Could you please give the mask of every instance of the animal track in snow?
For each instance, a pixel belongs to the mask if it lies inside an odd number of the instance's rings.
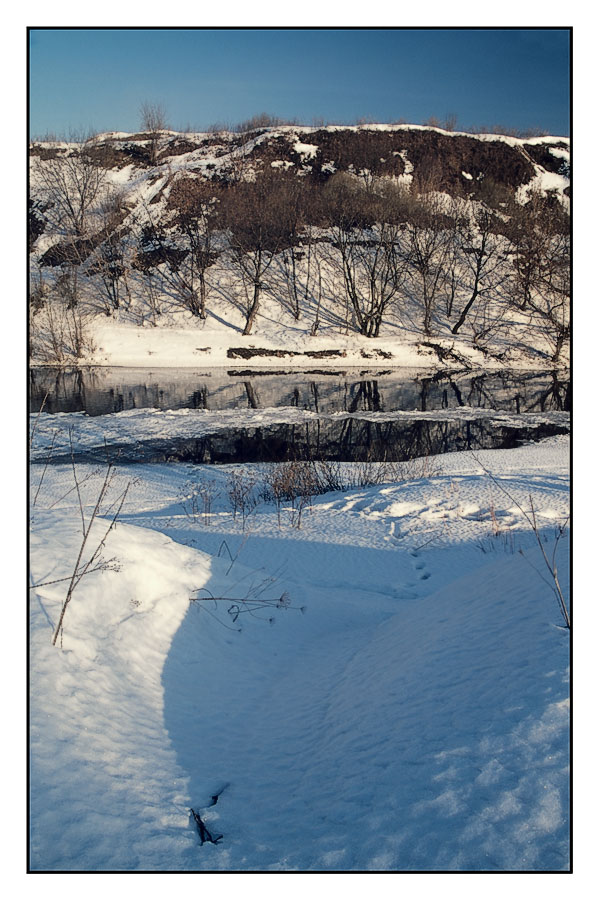
[[[420,557],[420,553],[416,548],[410,552],[410,555],[414,561],[412,565],[420,581],[428,580],[431,576],[431,574],[426,568],[425,562]]]

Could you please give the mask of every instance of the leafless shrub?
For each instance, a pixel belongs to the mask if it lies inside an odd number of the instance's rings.
[[[208,125],[205,129],[205,133],[213,135],[223,136],[233,132],[234,128],[230,123],[220,122],[215,122]]]
[[[286,470],[281,464],[277,464],[270,469],[265,477],[265,484],[262,495],[266,502],[272,501],[276,504],[277,512],[278,525],[281,526],[281,509],[283,501],[287,498],[289,491],[288,479]]]
[[[41,268],[38,266],[31,269],[30,280],[29,299],[31,312],[33,316],[44,307],[49,294],[48,286],[43,277],[43,273]]]
[[[242,134],[264,128],[277,126],[282,123],[278,117],[264,112],[261,113],[257,114],[235,126],[235,131]]]
[[[500,530],[497,534],[481,539],[476,542],[479,549],[484,553],[494,552],[500,549],[504,552],[515,554],[515,542],[513,533],[509,531],[504,531]]]
[[[54,446],[56,441],[57,431],[55,428],[52,437],[52,442],[44,462],[44,466],[35,494],[33,498],[32,507],[36,506],[40,491],[49,465],[54,451]],[[35,429],[34,425],[30,439],[32,444]]]
[[[49,464],[53,455],[57,434],[57,428],[52,433],[52,441],[44,462],[44,467],[33,498],[32,505],[33,509],[36,505],[45,476]],[[47,390],[42,400],[42,402],[32,425],[29,438],[29,452],[31,452],[35,435],[40,417],[44,409],[50,391]]]
[[[321,492],[319,488],[317,472],[313,463],[305,461],[290,461],[275,465],[267,475],[267,484],[277,508],[278,524],[281,525],[281,510],[283,502],[286,501],[290,504],[288,508],[289,520],[292,527],[300,528],[302,515],[306,507],[310,506],[315,495]]]
[[[411,481],[436,477],[443,473],[443,466],[441,460],[435,456],[425,456],[410,460],[392,463],[393,481]]]
[[[534,534],[543,559],[544,564],[550,576],[551,580],[543,578],[552,590],[556,598],[566,628],[570,629],[570,618],[559,581],[556,560],[558,546],[565,533],[569,520],[569,516],[563,523],[556,525],[555,537],[552,550],[548,554],[540,534],[540,530],[537,521],[537,515],[532,496],[529,493],[529,514],[522,510]]]
[[[95,348],[88,329],[88,316],[78,307],[70,307],[54,295],[30,321],[30,346],[32,358],[40,361],[60,365],[87,357],[93,354]]]
[[[312,505],[314,497],[332,492],[344,491],[376,485],[433,477],[442,471],[438,461],[425,457],[420,459],[403,462],[381,461],[367,461],[350,464],[326,460],[292,461],[275,464],[264,475],[263,499],[267,502],[275,502],[279,527],[281,526],[281,513],[286,502],[290,525],[300,529],[303,511]]]
[[[183,508],[187,516],[195,522],[202,517],[205,525],[210,525],[212,509],[213,504],[220,494],[220,490],[214,481],[201,475],[198,480],[187,485],[187,494],[186,499],[182,501]]]
[[[56,645],[58,637],[62,648],[63,628],[65,615],[74,593],[83,577],[93,572],[118,568],[114,559],[107,560],[101,555],[108,535],[115,525],[124,505],[131,483],[127,484],[124,490],[115,498],[108,502],[115,474],[114,464],[108,463],[94,506],[88,520],[86,516],[81,491],[82,482],[79,478],[75,464],[72,434],[70,430],[69,436],[74,487],[77,496],[81,525],[82,537],[74,567],[71,575],[52,581],[38,583],[30,585],[30,590],[68,580],[67,591],[53,635],[52,644]],[[100,516],[107,517],[108,524],[94,548],[90,553],[89,541],[93,525]]]
[[[343,464],[337,461],[320,460],[313,463],[316,484],[317,488],[314,493],[321,494],[343,490],[348,488],[347,467],[344,468]]]
[[[318,489],[316,493],[354,489],[383,484],[409,481],[433,477],[441,473],[442,468],[437,458],[423,457],[418,459],[403,461],[374,461],[368,460],[346,465],[337,462],[319,461],[314,464]]]
[[[32,144],[41,143],[56,143],[65,142],[67,138],[66,134],[47,130],[46,132],[37,134],[32,137]]]
[[[556,558],[559,545],[566,532],[569,521],[569,516],[561,523],[556,526],[555,534],[552,549],[548,551],[537,520],[537,514],[532,495],[528,496],[528,507],[524,507],[501,483],[477,457],[473,452],[473,457],[493,483],[520,511],[533,533],[543,561],[544,567],[550,577],[546,577],[533,566],[541,578],[551,589],[557,601],[565,628],[570,629],[571,625],[569,614],[559,580]],[[521,549],[520,554],[524,555]]]
[[[258,502],[256,494],[256,480],[254,474],[243,471],[234,471],[229,474],[226,483],[226,491],[229,501],[234,519],[236,519],[238,511],[241,515],[242,519],[242,527],[244,531],[247,518],[255,508]]]
[[[381,461],[360,461],[352,467],[351,480],[351,487],[365,487],[407,480],[405,468],[401,462]]]

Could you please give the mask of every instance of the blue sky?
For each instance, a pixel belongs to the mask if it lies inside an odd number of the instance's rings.
[[[569,135],[569,32],[565,29],[201,29],[88,29],[31,29],[30,34],[30,129],[33,137],[51,132],[67,136],[73,131],[136,130],[140,127],[139,107],[143,100],[162,104],[172,128],[203,129],[214,123],[235,124],[261,112],[311,125],[315,119],[350,124],[365,117],[368,121],[421,123],[433,115],[441,120],[455,114],[458,128],[502,125],[518,129],[539,128],[551,134]]]

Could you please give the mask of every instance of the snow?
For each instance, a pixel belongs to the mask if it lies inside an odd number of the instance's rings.
[[[570,179],[563,175],[549,172],[535,165],[535,175],[529,183],[519,188],[516,195],[518,202],[525,202],[527,197],[532,193],[537,192],[556,191],[563,199],[566,204],[570,201],[564,193],[565,189],[569,187],[570,183]]]
[[[300,155],[307,158],[311,158],[315,156],[318,151],[318,145],[313,144],[305,143],[297,139],[293,145],[294,151]]]
[[[336,312],[322,308],[319,333],[311,336],[313,310],[304,309],[299,322],[272,296],[264,294],[254,333],[243,336],[244,317],[237,302],[227,299],[229,272],[218,272],[223,281],[209,299],[207,319],[202,321],[181,308],[166,295],[161,296],[162,311],[156,322],[142,294],[128,310],[120,310],[109,316],[96,312],[99,304],[97,295],[89,299],[89,309],[83,304],[83,326],[86,342],[77,365],[136,367],[222,367],[243,364],[244,368],[273,369],[300,369],[309,366],[332,369],[364,366],[369,359],[394,367],[429,369],[462,369],[466,367],[489,370],[538,368],[540,358],[548,364],[547,338],[540,326],[536,326],[523,314],[510,314],[510,324],[490,339],[495,356],[474,345],[467,330],[461,335],[450,335],[447,327],[429,340],[449,353],[442,363],[419,329],[416,309],[410,309],[404,323],[390,317],[382,326],[380,339],[368,338],[339,326]],[[37,313],[33,326],[44,334],[46,312]],[[33,364],[42,365],[47,361],[35,342]],[[560,366],[567,365],[569,350],[566,346],[560,359]]]
[[[343,366],[363,366],[365,359],[381,357],[383,353],[390,354],[395,366],[423,368],[431,364],[431,352],[424,353],[416,341],[404,343],[391,335],[374,341],[356,334],[345,335],[323,326],[323,334],[311,338],[307,335],[311,322],[290,324],[281,310],[269,298],[265,298],[255,335],[241,336],[243,319],[236,309],[212,304],[205,325],[188,314],[173,314],[170,322],[163,322],[157,327],[140,326],[111,317],[96,316],[90,324],[93,335],[93,351],[88,360],[91,364],[146,367],[215,366],[231,366],[233,361],[229,353],[236,348],[251,350],[275,350],[279,356],[257,355],[248,359],[238,359],[235,364],[243,363],[244,368],[280,368],[283,360],[286,368],[305,368],[311,359],[308,354],[321,353],[319,359],[311,358],[320,368],[339,368],[341,355]],[[467,352],[474,361],[484,358],[471,347]],[[462,348],[458,341],[452,341],[451,345]]]
[[[280,527],[274,505],[262,501],[243,526],[226,501],[226,479],[239,466],[118,466],[108,504],[130,483],[126,506],[101,551],[107,566],[83,577],[66,612],[61,650],[50,642],[61,604],[81,540],[81,518],[71,465],[32,464],[32,506],[31,583],[54,582],[31,590],[31,868],[35,871],[561,871],[569,868],[568,681],[569,641],[536,544],[522,513],[532,496],[547,548],[554,549],[556,527],[569,513],[568,437],[558,437],[516,449],[458,453],[415,463],[407,480],[334,492],[315,498],[296,528],[289,504],[283,504]],[[208,519],[189,512],[190,485],[202,477],[221,490]],[[286,591],[290,607],[268,608],[233,621],[223,597],[246,601],[280,598]],[[89,464],[76,465],[87,522],[103,475]],[[220,841],[201,845],[189,811],[192,806]],[[567,590],[568,532],[556,547],[562,587]],[[102,540],[109,522],[97,519],[89,547]]]
[[[569,513],[569,438],[559,437],[511,450],[457,453],[411,463],[401,481],[345,489],[316,497],[302,514],[287,500],[280,510],[262,498],[245,520],[233,514],[226,492],[231,472],[264,478],[262,466],[119,465],[104,514],[128,484],[127,502],[115,528],[106,533],[110,518],[95,520],[88,547],[101,546],[102,566],[83,577],[66,612],[60,647],[51,642],[81,541],[81,514],[71,464],[44,464],[52,441],[56,455],[114,444],[192,437],[223,427],[309,422],[314,413],[267,408],[256,410],[140,409],[96,417],[75,413],[36,416],[31,451],[31,554],[30,629],[31,869],[35,871],[365,871],[563,871],[569,869],[569,641],[542,557],[524,513],[532,499],[545,548],[556,551],[561,585],[568,593],[569,531],[555,544]],[[497,360],[443,331],[432,340],[457,356],[442,363],[422,346],[418,326],[388,318],[376,342],[347,332],[336,311],[323,308],[319,334],[312,338],[313,304],[296,323],[273,297],[278,287],[273,266],[271,296],[265,293],[255,335],[242,336],[244,317],[230,274],[222,271],[206,322],[199,322],[163,296],[159,327],[148,327],[149,316],[135,284],[130,309],[90,319],[91,348],[83,361],[99,365],[301,369],[310,351],[330,353],[312,361],[319,369],[370,365],[453,368],[530,367],[530,355],[498,341],[492,349],[510,354]],[[569,421],[565,413],[511,414],[463,408],[438,412],[399,411],[392,416],[466,421],[484,417],[505,425]],[[76,463],[85,521],[89,520],[103,476],[102,465]],[[147,174],[130,167],[111,172],[111,180],[149,201],[165,182],[147,184]],[[316,146],[300,141],[320,128],[272,128],[246,145],[247,151],[271,134],[284,133],[308,161]],[[228,160],[196,151],[169,159],[169,173]],[[205,514],[190,505],[202,482],[215,488],[214,503]],[[222,841],[201,845],[190,807]],[[537,169],[536,186],[562,190],[568,180]],[[480,138],[513,144],[570,142],[564,138],[515,139],[492,134]],[[269,599],[264,609],[232,619],[230,600],[240,608]],[[231,358],[230,350],[238,347],[286,354]],[[507,337],[514,346],[527,329],[514,320]],[[525,341],[538,352],[544,337],[526,332]],[[365,129],[417,128],[373,125]]]

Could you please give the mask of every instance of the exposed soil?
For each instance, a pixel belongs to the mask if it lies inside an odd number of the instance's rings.
[[[313,158],[304,158],[293,149],[293,142],[286,137],[277,135],[262,141],[252,150],[251,157],[269,163],[279,160],[310,168],[314,180],[327,180],[333,171],[367,171],[374,175],[400,176],[407,171],[406,160],[413,166],[413,176],[418,187],[434,185],[438,189],[454,195],[471,194],[482,176],[512,190],[529,181],[534,175],[534,169],[527,155],[518,148],[501,141],[482,141],[473,136],[445,134],[432,130],[348,130],[330,131],[323,129],[304,136],[305,142],[319,146]],[[550,171],[557,171],[561,162],[545,148],[532,145],[526,148],[533,159],[543,165],[546,156],[549,161]],[[464,173],[471,175],[472,179],[465,178]],[[298,130],[298,137],[302,140],[302,133]]]
[[[274,357],[278,358],[297,357],[303,357],[319,359],[340,357],[344,357],[347,355],[345,350],[336,349],[315,351],[297,351],[263,348],[229,348],[227,352],[227,357],[235,359],[239,358],[248,359],[258,357]]]

